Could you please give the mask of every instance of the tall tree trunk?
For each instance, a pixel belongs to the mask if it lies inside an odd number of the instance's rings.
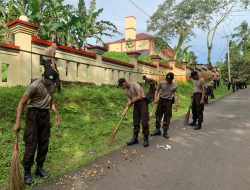
[[[184,35],[180,35],[180,37],[177,45],[174,50],[174,54],[175,52],[174,57],[174,61],[175,59],[177,63],[179,63],[179,59],[178,55],[185,40],[185,36]]]
[[[211,45],[209,46],[208,47],[208,55],[207,62],[208,66],[212,66],[211,58],[212,52],[212,45]]]

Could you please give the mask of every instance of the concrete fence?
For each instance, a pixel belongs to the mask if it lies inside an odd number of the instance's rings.
[[[140,54],[137,52],[128,52],[129,62],[124,62],[105,57],[100,55],[102,48],[98,47],[92,48],[88,51],[77,50],[77,49],[65,46],[59,46],[56,53],[57,64],[61,80],[64,81],[93,83],[98,85],[105,84],[116,84],[118,79],[119,78],[123,77],[130,81],[142,82],[142,76],[145,75],[158,81],[163,79],[168,72],[173,72],[176,76],[176,81],[186,81],[192,69],[196,69],[186,66],[185,64],[177,65],[174,60],[169,62],[169,65],[160,63],[161,58],[158,56],[152,56],[152,63],[136,60]],[[7,24],[9,28],[13,33],[15,37],[15,44],[0,43],[0,86],[14,86],[19,85],[28,86],[32,80],[41,77],[41,69],[40,60],[46,48],[51,45],[51,42],[39,39],[33,36],[38,31],[38,26],[31,23],[20,20],[16,20]],[[213,75],[219,75],[215,71],[203,70],[196,68],[203,77],[207,78]]]

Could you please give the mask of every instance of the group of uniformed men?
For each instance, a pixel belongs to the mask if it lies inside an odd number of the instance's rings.
[[[25,92],[17,107],[16,120],[14,128],[16,132],[20,132],[20,123],[23,110],[26,104],[28,105],[25,129],[24,130],[24,135],[25,149],[22,164],[24,168],[24,180],[25,184],[30,185],[33,183],[31,168],[34,162],[35,152],[37,152],[36,159],[37,166],[35,172],[36,176],[44,177],[48,177],[50,174],[43,169],[43,165],[45,161],[48,150],[51,124],[50,123],[50,110],[55,114],[55,121],[58,126],[59,122],[59,116],[52,95],[55,91],[59,77],[55,61],[55,52],[56,46],[55,42],[52,46],[46,49],[43,65],[45,69],[41,79],[36,80],[32,82]],[[175,104],[175,111],[178,111],[178,104],[177,85],[173,82],[174,78],[174,74],[170,72],[166,76],[166,78],[157,85],[157,82],[144,76],[143,78],[150,86],[149,95],[145,96],[143,88],[136,82],[129,82],[122,78],[118,79],[118,86],[126,90],[127,106],[134,106],[133,111],[133,123],[134,127],[133,132],[133,138],[127,142],[127,145],[133,145],[138,143],[138,136],[140,129],[141,124],[144,137],[143,147],[149,147],[149,113],[148,104],[152,101],[157,104],[155,130],[150,134],[153,136],[159,136],[162,134],[161,129],[161,123],[163,119],[163,137],[167,139],[169,138],[168,132],[171,118],[172,116],[172,105]],[[194,89],[192,97],[192,104],[193,122],[189,125],[194,126],[195,131],[202,128],[205,93],[205,83],[204,79],[200,78],[197,72],[193,71],[190,76],[194,81]]]
[[[149,117],[148,104],[153,98],[154,104],[157,104],[157,108],[155,113],[156,119],[155,125],[156,129],[151,134],[151,136],[159,136],[162,134],[164,138],[168,139],[169,137],[168,132],[172,115],[172,105],[175,104],[175,111],[178,111],[178,100],[177,87],[175,83],[173,82],[174,78],[174,74],[171,72],[166,75],[166,79],[162,81],[157,85],[156,81],[145,76],[142,78],[146,81],[144,82],[149,84],[149,93],[146,95],[144,95],[144,90],[138,83],[134,82],[128,82],[123,78],[118,79],[118,86],[126,90],[125,94],[127,98],[127,106],[131,106],[134,105],[133,114],[134,127],[132,139],[127,142],[127,145],[131,145],[138,144],[138,136],[140,129],[140,123],[142,126],[144,137],[143,146],[148,148],[149,144]],[[205,80],[201,78],[196,71],[192,71],[191,76],[190,76],[194,81],[194,88],[192,96],[192,108],[193,120],[189,125],[194,127],[194,130],[198,130],[202,128],[204,105],[205,101],[206,87]],[[163,119],[163,135],[161,129],[161,123]]]
[[[224,79],[224,80],[228,87],[228,90],[230,90],[232,86],[233,93],[234,92],[240,90],[238,89],[243,89],[247,88],[247,79],[243,77],[234,77],[236,78],[232,78],[230,82],[228,79]]]

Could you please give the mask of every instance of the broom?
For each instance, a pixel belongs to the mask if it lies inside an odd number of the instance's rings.
[[[183,129],[185,130],[187,125],[188,125],[190,116],[191,105],[190,105],[187,112],[185,116]]]
[[[116,135],[120,129],[122,125],[121,124],[126,114],[129,109],[129,106],[127,106],[124,111],[125,114],[122,116],[117,126],[114,130],[110,136],[109,140],[108,141],[108,145],[112,145],[112,144],[114,140]]]
[[[18,134],[16,131],[15,136],[15,142],[14,146],[13,151],[11,162],[10,170],[9,181],[9,185],[8,190],[23,190],[24,188],[24,186],[20,170],[20,165],[18,153]]]

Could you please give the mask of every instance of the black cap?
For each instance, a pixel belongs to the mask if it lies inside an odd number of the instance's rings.
[[[173,80],[174,78],[174,74],[171,72],[169,72],[166,76],[166,80]]]
[[[125,78],[121,78],[118,80],[118,84],[117,88],[122,86],[123,83],[127,81],[126,80]]]
[[[197,75],[198,75],[198,72],[196,71],[192,71],[190,77],[191,78],[192,78]]]
[[[56,82],[57,77],[58,79],[58,73],[53,69],[46,69],[44,72],[44,79],[46,83],[50,85],[54,85]]]

